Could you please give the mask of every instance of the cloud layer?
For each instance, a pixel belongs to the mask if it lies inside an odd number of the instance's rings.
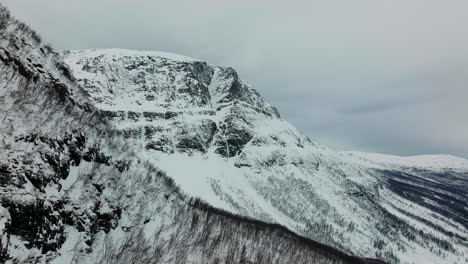
[[[175,52],[207,61],[213,64],[235,67],[242,77],[253,85],[273,104],[278,107],[284,118],[291,122],[308,135],[339,150],[357,150],[405,155],[446,153],[468,157],[468,2],[463,0],[402,0],[386,1],[364,0],[349,1],[321,0],[310,1],[294,0],[290,1],[204,0],[195,1],[95,0],[68,1],[58,0],[1,0],[16,16],[30,24],[55,46],[62,49],[104,48],[111,47]]]

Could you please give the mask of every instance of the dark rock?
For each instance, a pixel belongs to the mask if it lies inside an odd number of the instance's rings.
[[[176,146],[182,152],[187,149],[191,149],[198,150],[204,152],[205,150],[205,149],[202,143],[198,140],[196,140],[188,138],[184,138],[179,141]]]
[[[223,156],[227,157],[231,157],[235,156],[240,153],[246,144],[251,140],[253,136],[251,132],[244,128],[234,124],[230,124],[225,130],[224,137],[219,138],[216,143],[218,146],[215,152]]]
[[[166,153],[170,152],[169,146],[170,140],[165,137],[161,137],[161,138],[155,141],[154,140],[147,143],[146,148],[147,149],[151,149],[164,152]]]
[[[184,152],[188,150],[197,150],[203,152],[205,152],[209,147],[217,130],[217,127],[215,122],[209,119],[205,119],[200,122],[189,127],[184,127],[180,129],[177,133],[177,142],[176,146],[180,151]],[[196,131],[196,133],[193,132]]]
[[[127,114],[128,119],[135,121],[139,120],[141,113],[130,111],[128,111]]]
[[[117,160],[119,161],[116,161],[114,165],[119,171],[119,172],[128,171],[128,170],[130,167],[131,161]]]
[[[98,192],[100,195],[104,189],[105,188],[103,184],[92,184]]]
[[[170,111],[168,111],[167,113],[166,111],[164,118],[167,119],[172,119],[174,117],[178,116],[178,113]]]
[[[155,120],[159,118],[166,118],[166,114],[165,113],[151,112],[143,112],[143,116],[145,117],[147,121],[151,121]]]
[[[83,154],[83,159],[88,162],[89,162],[93,161],[101,164],[110,165],[110,157],[100,152],[100,149],[98,145],[96,145],[94,146],[89,148],[87,152]]]
[[[35,247],[42,250],[43,255],[44,254],[50,251],[56,251],[62,245],[66,238],[64,232],[64,225],[61,214],[66,214],[63,211],[63,205],[60,203],[53,204],[45,203],[44,200],[39,200],[32,204],[17,203],[7,200],[2,201],[2,206],[8,208],[11,218],[11,222],[8,228],[8,233],[12,235],[16,235],[28,242],[26,246],[30,248]]]

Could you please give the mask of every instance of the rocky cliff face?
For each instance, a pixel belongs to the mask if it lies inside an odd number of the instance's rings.
[[[0,260],[9,263],[295,263],[380,263],[364,257],[379,258],[391,263],[463,263],[466,259],[467,239],[466,189],[456,187],[466,182],[466,172],[445,170],[449,178],[434,170],[409,171],[393,165],[386,165],[352,154],[335,152],[306,137],[281,118],[275,108],[266,103],[252,87],[242,81],[233,69],[214,66],[194,59],[168,53],[115,50],[67,51],[57,55],[50,47],[42,45],[37,35],[22,24],[9,17],[0,6],[0,37],[0,121],[0,232]]]
[[[275,108],[266,103],[255,90],[240,80],[234,69],[211,66],[203,62],[177,55],[164,53],[115,50],[68,51],[64,53],[67,63],[72,66],[80,84],[87,90],[95,105],[118,124],[128,136],[139,137],[148,141],[145,148],[166,152],[206,152],[211,148],[224,157],[230,157],[239,154],[243,148],[253,137],[250,119],[255,119],[259,117],[278,118],[279,115]]]

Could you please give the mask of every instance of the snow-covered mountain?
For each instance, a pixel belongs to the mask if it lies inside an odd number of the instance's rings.
[[[105,112],[118,131],[133,141],[141,157],[166,172],[190,196],[199,197],[216,207],[264,221],[281,224],[302,235],[336,247],[352,254],[365,255],[372,251],[374,256],[388,261],[445,263],[449,260],[456,260],[466,249],[467,227],[466,202],[466,189],[457,190],[458,186],[451,183],[466,180],[460,175],[467,171],[453,170],[456,180],[440,187],[441,182],[425,173],[416,179],[388,158],[385,166],[376,159],[363,159],[361,155],[335,152],[304,136],[287,122],[248,85],[241,80],[233,69],[213,66],[206,63],[176,55],[120,50],[86,50],[65,52],[65,61],[72,69],[78,81],[90,94],[95,106]],[[407,194],[403,187],[415,193]],[[427,163],[439,166],[427,159]],[[437,194],[437,199],[430,195]]]
[[[450,167],[447,158],[443,166],[424,158],[408,160],[358,153],[338,153],[306,137],[290,124],[231,68],[214,66],[202,61],[168,53],[111,49],[55,52],[40,42],[34,32],[8,16],[0,16],[7,26],[1,26],[0,59],[0,148],[0,228],[3,234],[0,243],[0,260],[9,262],[98,263],[372,263],[366,256],[392,263],[465,263],[468,259],[468,172],[461,158],[455,167]]]
[[[0,235],[0,263],[7,263],[377,263],[372,260],[357,257],[294,233],[282,226],[253,219],[215,208],[208,204],[190,197],[177,187],[173,180],[146,158],[145,146],[140,138],[136,140],[111,119],[115,112],[98,109],[89,91],[78,85],[70,69],[50,46],[42,44],[40,37],[25,25],[12,18],[7,10],[0,6]],[[175,114],[167,113],[167,119]]]

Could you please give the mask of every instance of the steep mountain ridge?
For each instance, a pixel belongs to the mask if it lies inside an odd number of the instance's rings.
[[[424,262],[439,263],[464,261],[467,241],[466,189],[457,188],[458,181],[464,181],[459,172],[453,172],[452,177],[441,181],[437,171],[419,171],[416,178],[398,167],[381,165],[360,159],[356,156],[335,152],[306,137],[288,123],[249,86],[242,82],[232,69],[214,66],[195,60],[190,60],[149,52],[118,50],[64,51],[65,61],[70,65],[79,83],[94,94],[95,105],[104,111],[118,131],[134,142],[133,147],[138,149],[141,158],[163,170],[185,191],[192,196],[199,197],[216,207],[264,221],[282,224],[302,235],[342,249],[352,254],[364,255],[374,251],[374,256],[392,262]],[[103,99],[108,89],[126,92]]]

